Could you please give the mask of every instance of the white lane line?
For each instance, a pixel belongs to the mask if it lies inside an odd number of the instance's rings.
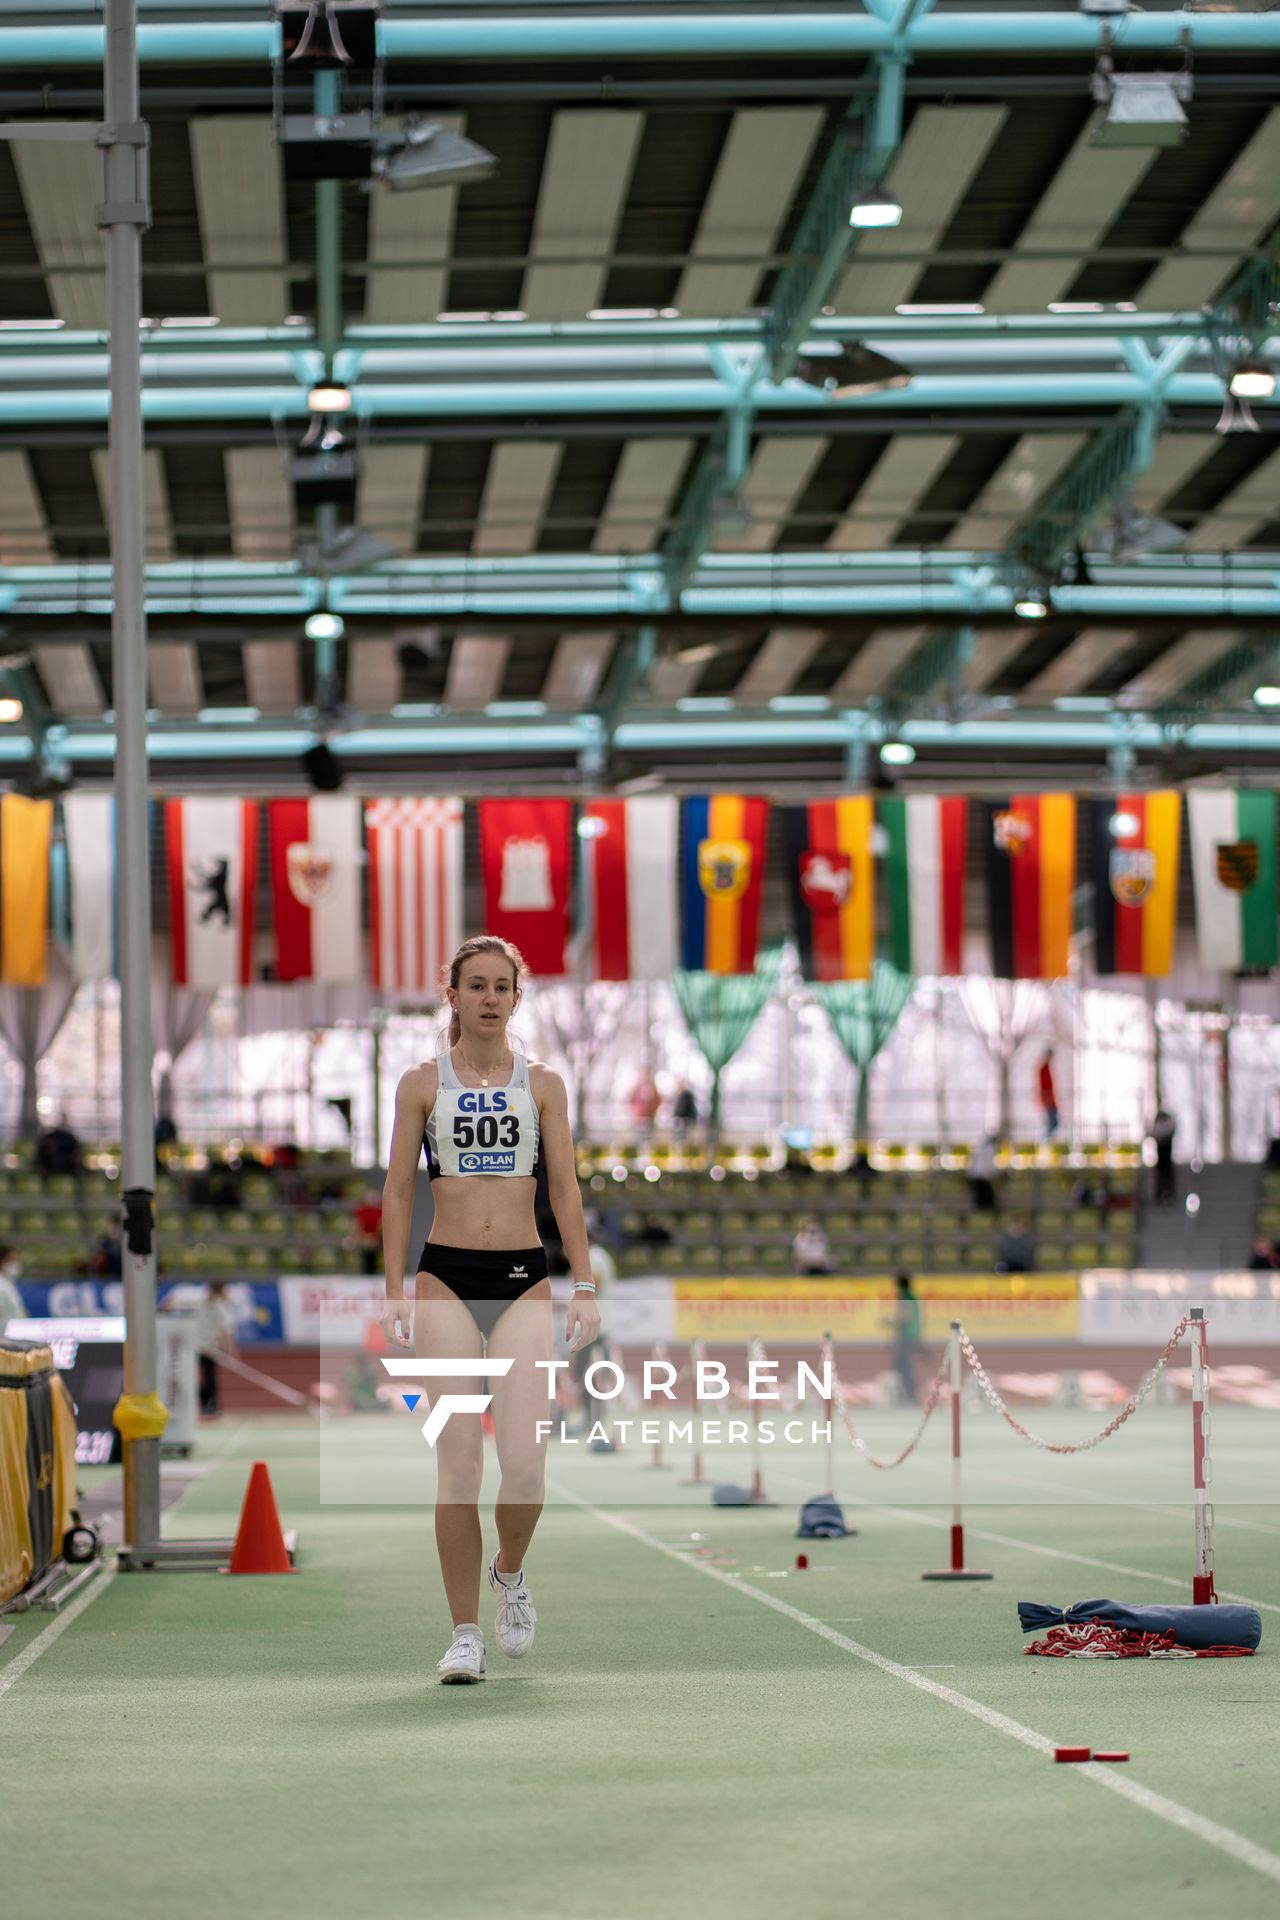
[[[1156,1573],[1149,1570],[1056,1548],[973,1526],[966,1520],[965,1532],[968,1537],[1045,1557],[1093,1567],[1104,1571],[1115,1572],[1176,1588],[1185,1595],[1189,1584],[1186,1580]],[[877,1502],[863,1511],[886,1514],[918,1525],[945,1529],[950,1525],[948,1520],[910,1509]],[[1219,1598],[1280,1614],[1280,1605],[1260,1601],[1245,1595],[1222,1589]],[[803,1484],[785,1473],[771,1468],[770,1477],[798,1488]],[[855,1507],[860,1503],[846,1496],[848,1505]]]
[[[1045,1757],[1052,1757],[1055,1741],[972,1698],[839,1633],[828,1624],[740,1578],[669,1547],[637,1525],[562,1489],[557,1490],[562,1498],[677,1564],[684,1565],[767,1607],[865,1663],[928,1694]],[[1234,1831],[1104,1765],[1093,1762],[1073,1765],[1072,1771],[1211,1846],[1280,1884],[1280,1857]]]
[[[61,1635],[116,1579],[119,1570],[113,1565],[107,1567],[18,1653],[0,1667],[0,1700],[10,1691],[30,1668],[56,1641]],[[205,1482],[193,1478],[174,1502],[165,1510],[165,1518],[176,1512],[191,1490]],[[212,1455],[210,1463],[228,1453],[239,1438],[242,1429],[238,1427]]]

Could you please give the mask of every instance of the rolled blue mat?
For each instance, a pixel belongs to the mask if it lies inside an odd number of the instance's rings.
[[[1161,1634],[1173,1630],[1177,1646],[1199,1651],[1216,1646],[1230,1646],[1256,1650],[1261,1639],[1261,1614],[1249,1605],[1230,1603],[1185,1606],[1155,1605],[1132,1606],[1106,1599],[1079,1601],[1065,1610],[1039,1603],[1018,1602],[1021,1630],[1030,1632],[1065,1623],[1076,1624],[1097,1620],[1122,1629]]]

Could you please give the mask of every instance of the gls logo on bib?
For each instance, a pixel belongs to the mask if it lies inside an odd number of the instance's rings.
[[[505,1090],[482,1092],[470,1090],[463,1090],[458,1093],[457,1103],[458,1111],[466,1113],[503,1113],[507,1111],[507,1099]]]

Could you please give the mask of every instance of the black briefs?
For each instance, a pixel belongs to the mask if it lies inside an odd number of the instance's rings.
[[[428,1241],[423,1248],[417,1270],[434,1275],[464,1302],[486,1342],[505,1309],[548,1275],[547,1254],[541,1245],[529,1249],[476,1251]]]

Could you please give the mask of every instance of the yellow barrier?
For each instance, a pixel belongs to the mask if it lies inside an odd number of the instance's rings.
[[[75,1497],[75,1414],[66,1386],[54,1370],[52,1350],[46,1345],[0,1341],[0,1604],[16,1596],[60,1556]]]
[[[891,1277],[840,1277],[781,1280],[728,1276],[716,1279],[678,1279],[674,1280],[675,1339],[737,1342],[759,1334],[767,1343],[815,1344],[825,1330],[841,1343],[884,1345],[892,1336],[890,1309],[898,1294]],[[912,1284],[921,1309],[921,1336],[925,1341],[945,1342],[951,1319],[960,1318],[975,1342],[1073,1340],[1078,1333],[1078,1283],[1074,1273],[1009,1276],[917,1275]]]

